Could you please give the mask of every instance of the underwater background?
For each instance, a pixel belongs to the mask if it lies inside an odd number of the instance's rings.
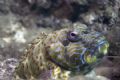
[[[27,45],[29,43],[35,38],[40,34],[38,33],[43,32],[43,31],[47,33],[64,28],[64,27],[68,27],[77,22],[79,22],[88,26],[104,34],[109,42],[110,46],[108,53],[99,65],[94,69],[97,74],[98,75],[103,76],[105,77],[101,77],[100,76],[99,80],[120,80],[120,0],[0,0],[0,80],[12,80],[12,74],[16,65],[18,64],[20,57],[23,53],[23,52]],[[70,80],[85,80],[84,76],[79,75],[81,76],[76,76],[71,78]],[[95,78],[94,80],[96,80],[99,78]],[[94,77],[99,77],[99,76],[94,75],[96,76]]]

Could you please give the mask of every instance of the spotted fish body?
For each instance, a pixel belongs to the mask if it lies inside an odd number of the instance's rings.
[[[73,27],[62,29],[49,34],[41,33],[41,35],[32,42],[26,50],[26,51],[19,64],[16,68],[14,75],[15,75],[15,80],[19,80],[23,79],[28,80],[36,80],[41,78],[42,77],[41,75],[46,72],[47,74],[43,75],[46,76],[50,76],[47,78],[48,77],[44,77],[48,80],[68,80],[68,79],[72,73],[80,73],[85,74],[91,71],[94,67],[107,53],[107,52],[109,45],[107,41],[104,36],[100,33],[94,30],[89,29],[87,26],[78,23],[78,24],[73,25]]]

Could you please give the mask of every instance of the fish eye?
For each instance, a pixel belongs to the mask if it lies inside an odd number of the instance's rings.
[[[69,32],[68,35],[68,40],[72,42],[76,42],[80,40],[79,38],[79,34],[78,36],[77,32]]]
[[[74,32],[71,32],[70,35],[72,37],[76,37],[78,35]]]

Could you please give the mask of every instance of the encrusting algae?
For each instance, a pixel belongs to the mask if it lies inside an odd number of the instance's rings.
[[[45,77],[46,80],[68,80],[70,76],[76,74],[74,73],[85,74],[89,72],[94,68],[97,63],[101,61],[104,56],[106,55],[108,50],[109,44],[103,34],[91,29],[85,25],[78,23],[77,23],[72,26],[74,27],[65,28],[48,34],[44,33],[42,33],[30,44],[29,45],[25,52],[25,54],[23,55],[21,60],[19,64],[16,68],[14,74],[14,80],[39,80],[44,72],[47,72],[46,76],[50,76],[49,77]]]

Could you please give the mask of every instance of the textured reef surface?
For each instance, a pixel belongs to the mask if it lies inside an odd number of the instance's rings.
[[[0,80],[12,80],[13,74],[15,68],[19,63],[21,59],[21,54],[22,56],[28,44],[34,39],[42,32],[44,32],[48,35],[49,35],[55,31],[58,31],[65,28],[69,28],[70,29],[74,24],[79,23],[80,23],[86,26],[90,29],[94,31],[99,32],[103,35],[104,35],[106,39],[109,43],[109,47],[108,54],[102,59],[100,64],[95,66],[93,70],[94,70],[96,74],[93,72],[88,75],[94,74],[88,79],[95,80],[108,80],[106,79],[115,80],[119,80],[120,78],[120,32],[119,34],[120,28],[120,0],[0,0]],[[73,54],[69,55],[66,52],[67,56],[68,57],[63,59],[69,59],[69,60],[57,59],[55,63],[61,61],[61,63],[57,64],[59,66],[64,68],[66,66],[61,66],[61,64],[64,65],[62,64],[67,65],[67,69],[69,66],[72,71],[74,67],[78,66],[80,67],[81,66],[75,64],[75,62],[76,61],[81,63],[81,59],[79,58],[78,60],[74,60],[75,56],[77,56]],[[69,79],[72,80],[88,80],[82,75],[78,75],[74,77],[73,76]],[[91,56],[85,58],[85,62],[89,63],[96,61],[96,60],[95,56],[93,59],[93,56],[91,61]],[[50,53],[49,52],[50,56],[56,58],[56,52],[53,52],[54,54],[50,54],[51,52],[52,49],[56,49],[51,47],[50,49],[49,47]],[[78,35],[83,38],[83,41],[87,42],[88,41],[84,39],[86,38],[90,38],[91,41],[92,39],[86,34],[85,33],[86,37],[83,37],[83,35]],[[42,75],[43,79],[45,77],[49,77],[48,73],[44,72]],[[81,44],[78,49],[85,48],[82,42],[77,44]],[[96,43],[95,44],[89,49],[93,49]],[[73,37],[69,40],[74,41]],[[54,46],[58,46],[58,44],[54,44]],[[87,50],[89,54],[91,50]],[[96,33],[91,33],[88,35],[94,34]],[[67,45],[71,43],[68,43],[63,46]],[[86,48],[89,48],[88,44]],[[104,52],[103,48],[101,52]],[[73,61],[74,64],[71,64],[72,61]],[[70,44],[73,46],[74,44]],[[75,69],[73,70],[77,70],[79,69]]]

